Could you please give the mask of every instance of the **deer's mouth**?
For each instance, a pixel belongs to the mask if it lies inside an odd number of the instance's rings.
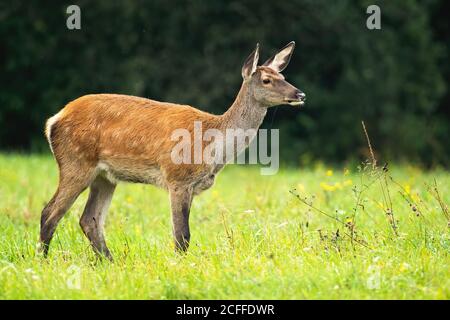
[[[289,97],[284,99],[285,102],[290,105],[295,106],[300,106],[304,104],[306,99],[306,94],[297,89],[293,96],[294,97]]]
[[[305,96],[301,97],[298,97],[294,99],[292,98],[285,98],[284,101],[288,104],[294,106],[300,106],[304,105],[306,98]]]

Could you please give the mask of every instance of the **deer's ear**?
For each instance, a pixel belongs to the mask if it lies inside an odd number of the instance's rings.
[[[287,66],[288,65],[293,52],[295,47],[295,42],[291,41],[276,54],[265,62],[263,65],[269,67],[274,70],[278,72],[282,72]]]
[[[255,50],[249,55],[244,64],[242,68],[242,76],[244,79],[248,79],[256,70],[259,58],[259,44],[257,44]]]

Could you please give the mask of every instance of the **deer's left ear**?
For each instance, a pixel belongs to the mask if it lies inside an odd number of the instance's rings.
[[[256,70],[259,58],[259,42],[256,46],[255,50],[249,55],[244,64],[242,68],[242,76],[244,79],[248,79]]]
[[[274,70],[278,72],[282,72],[287,66],[288,65],[293,52],[295,47],[295,42],[291,41],[276,54],[265,62],[263,65],[269,67]]]

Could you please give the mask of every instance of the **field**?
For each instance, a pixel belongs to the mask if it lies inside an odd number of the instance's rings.
[[[3,154],[0,158],[0,299],[323,299],[450,299],[450,224],[447,204],[450,199],[450,175],[448,171],[436,169],[428,172],[408,165],[373,169],[370,164],[353,167],[332,168],[319,164],[309,168],[292,168],[280,170],[275,176],[261,176],[257,167],[229,166],[219,176],[214,187],[195,199],[191,212],[191,246],[188,254],[180,255],[173,251],[168,197],[166,193],[151,186],[124,184],[118,186],[106,223],[107,241],[116,261],[97,260],[77,223],[88,195],[84,192],[59,225],[47,259],[37,255],[40,212],[55,190],[57,179],[56,164],[50,156]]]

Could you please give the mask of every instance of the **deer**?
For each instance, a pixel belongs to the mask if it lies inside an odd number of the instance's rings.
[[[194,121],[200,121],[205,128],[211,128],[222,132],[229,128],[258,129],[262,123],[269,107],[285,104],[295,106],[303,105],[306,99],[305,94],[288,82],[281,73],[287,66],[294,50],[295,42],[291,41],[263,64],[258,66],[259,54],[259,43],[244,63],[241,70],[243,81],[236,98],[227,111],[220,115],[211,114],[190,106],[157,101],[135,96],[118,94],[88,94],[71,101],[55,115],[46,121],[45,134],[59,170],[59,182],[55,193],[42,211],[40,225],[40,251],[46,258],[50,244],[58,223],[82,192],[89,188],[88,199],[79,221],[81,228],[97,256],[114,260],[105,242],[104,229],[105,220],[117,183],[122,182],[150,184],[168,190],[172,220],[172,229],[175,251],[186,252],[189,246],[190,238],[189,216],[193,197],[212,187],[216,176],[226,163],[174,163],[170,154],[176,142],[170,139],[172,131],[182,127],[192,133]],[[250,141],[246,141],[245,145],[234,150],[236,154],[244,151]]]

